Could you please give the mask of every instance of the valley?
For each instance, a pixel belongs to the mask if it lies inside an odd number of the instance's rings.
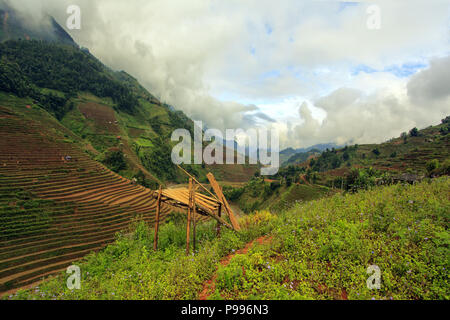
[[[205,138],[209,123],[199,131],[187,113],[199,116],[196,97],[188,90],[182,105],[173,106],[166,101],[158,88],[142,84],[125,70],[114,70],[77,43],[53,17],[45,14],[41,25],[27,23],[12,7],[0,0],[0,296],[3,300],[448,300],[450,296],[449,276],[450,160],[450,116],[446,115],[440,122],[414,127],[383,142],[367,139],[369,143],[353,144],[363,133],[348,138],[313,135],[316,122],[305,102],[294,106],[299,109],[285,117],[298,113],[311,134],[311,147],[278,149],[279,141],[257,151],[280,161],[275,175],[260,175],[269,165],[249,164],[249,154],[229,153],[235,164],[192,162],[196,148],[203,150],[211,141]],[[250,127],[276,128],[279,123],[255,104],[241,105],[206,99],[238,111],[219,119],[208,119],[213,123],[245,123]],[[201,135],[202,145],[191,144],[181,153],[189,160],[179,166],[173,161],[172,152],[179,142],[171,138],[177,128],[191,136]],[[356,92],[344,89],[345,97],[336,100],[343,109],[353,107],[365,99]],[[303,141],[294,140],[304,131],[288,122],[283,144],[303,146]],[[68,287],[66,269],[73,265],[79,266],[81,287],[75,290]],[[381,287],[374,291],[368,283],[368,266],[382,270]],[[327,116],[334,116],[333,103],[324,98],[315,102]],[[249,85],[280,75],[276,70],[256,76]],[[219,147],[225,161],[227,153],[226,142],[237,144],[231,137],[222,138]],[[136,40],[135,47],[139,55],[151,54]],[[387,114],[397,116],[402,109],[395,104]],[[326,118],[319,125],[327,135],[326,126],[334,123]],[[438,93],[448,99],[440,80]],[[257,50],[252,47],[250,51],[251,66]],[[184,72],[196,69],[192,60]],[[200,111],[207,119],[210,106]],[[157,74],[160,70],[141,65]],[[173,79],[167,75],[166,83],[172,85]],[[237,159],[242,157],[246,164],[238,164]],[[178,68],[165,61],[170,70]],[[192,81],[183,74],[183,83]],[[357,113],[348,111],[351,120]],[[373,109],[366,114],[378,115]]]

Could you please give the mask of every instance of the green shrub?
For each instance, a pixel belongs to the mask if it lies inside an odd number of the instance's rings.
[[[113,171],[117,173],[122,170],[124,170],[127,168],[127,164],[126,164],[123,152],[119,150],[112,150],[107,152],[102,162],[109,168]]]

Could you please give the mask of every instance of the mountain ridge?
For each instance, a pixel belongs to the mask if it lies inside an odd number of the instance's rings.
[[[39,28],[27,26],[25,21],[25,17],[21,17],[19,13],[9,6],[6,2],[0,1],[0,42],[11,40],[25,39],[26,40],[38,40],[61,43],[75,46],[79,46],[73,39],[57,22],[53,17],[47,14],[43,15],[39,22]]]
[[[167,182],[182,182],[186,178],[171,162],[171,148],[174,144],[169,137],[175,129],[183,128],[193,133],[193,121],[182,112],[159,100],[147,90],[132,76],[125,71],[114,71],[86,50],[64,40],[59,41],[56,36],[52,36],[49,41],[40,39],[21,40],[16,32],[16,41],[10,37],[5,40],[5,31],[0,38],[0,91],[12,93],[18,97],[29,97],[33,99],[31,106],[40,106],[54,116],[87,143],[91,145],[89,149],[97,160],[107,163],[118,172],[128,178],[136,178],[147,187],[156,188],[159,184]],[[186,165],[185,169],[198,177],[204,177],[208,171],[212,171],[219,180],[244,181],[254,174],[256,167],[238,165],[226,168],[216,165],[209,166],[204,165]],[[54,32],[63,30],[60,26]]]

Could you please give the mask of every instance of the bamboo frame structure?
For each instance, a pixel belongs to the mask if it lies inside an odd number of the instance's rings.
[[[213,194],[196,179],[180,167],[189,177],[189,188],[164,189],[160,186],[158,192],[154,192],[152,196],[157,198],[157,208],[155,226],[154,251],[158,249],[158,234],[161,203],[163,202],[167,205],[178,208],[187,209],[186,244],[186,254],[190,254],[191,232],[191,223],[192,225],[193,241],[192,241],[194,253],[196,249],[196,226],[199,215],[211,217],[217,221],[217,236],[220,236],[221,226],[223,225],[231,230],[239,231],[240,227],[235,217],[231,208],[222,192],[222,190],[212,174],[210,172],[207,176],[216,195]],[[231,225],[222,218],[222,211],[224,208],[231,222]],[[202,188],[212,195],[212,197],[197,192],[198,187]]]
[[[230,229],[234,229],[233,226],[228,223],[223,219],[216,214],[218,209],[221,204],[216,199],[209,197],[195,191],[196,207],[196,213],[204,216],[208,216],[216,220],[223,225]],[[185,209],[189,208],[189,189],[185,188],[179,188],[177,189],[166,189],[162,190],[161,201],[170,206]],[[154,197],[158,196],[154,193]]]

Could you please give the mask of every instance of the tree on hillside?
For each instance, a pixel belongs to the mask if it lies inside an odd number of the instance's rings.
[[[411,137],[417,137],[419,134],[418,130],[416,127],[412,129],[411,128],[410,133],[409,131]]]
[[[104,164],[113,171],[117,173],[122,170],[126,169],[127,165],[124,158],[123,152],[119,150],[113,150],[107,152],[103,161]]]
[[[57,90],[65,94],[66,100],[74,96],[75,92],[86,91],[100,97],[111,97],[121,111],[133,113],[139,102],[133,90],[126,84],[118,80],[118,75],[104,66],[100,61],[76,48],[71,46],[32,40],[33,41],[9,41],[0,44],[0,55],[1,59],[0,68],[0,90],[14,93],[20,96],[29,96],[40,101],[40,92],[36,88],[44,88]],[[36,89],[30,91],[32,84]]]
[[[367,189],[373,186],[375,186],[376,182],[376,175],[378,174],[373,168],[361,169],[354,168],[346,177],[345,186],[346,184],[346,190],[351,192],[355,192],[361,189]]]
[[[380,154],[380,152],[378,148],[376,148],[372,150],[372,153],[376,155],[377,156],[381,155]]]
[[[344,161],[348,161],[350,157],[349,153],[346,151],[343,153],[343,159]]]
[[[440,165],[438,160],[437,159],[433,159],[433,160],[428,161],[426,165],[427,172],[431,175],[433,171],[437,169]]]
[[[176,178],[176,168],[172,162],[171,157],[171,148],[170,144],[165,143],[161,137],[157,137],[152,140],[154,147],[140,155],[141,160],[144,166],[158,177],[165,180],[174,181]],[[187,171],[194,169],[189,167],[185,167]]]

